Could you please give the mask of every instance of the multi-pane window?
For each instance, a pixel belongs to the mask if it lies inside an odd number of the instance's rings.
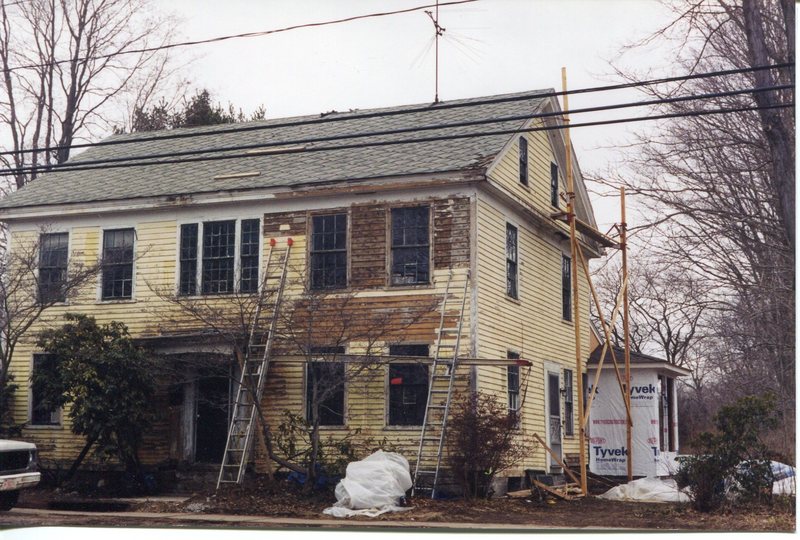
[[[239,222],[232,220],[185,224],[180,227],[180,263],[178,291],[181,295],[210,294],[229,294],[235,292],[250,293],[257,292],[259,285],[260,235],[260,219],[246,219]],[[238,267],[236,250],[237,226],[239,227],[239,242]],[[237,270],[239,275],[238,285],[236,281]]]
[[[574,434],[574,417],[573,402],[573,374],[572,370],[564,369],[564,390],[565,394],[564,403],[565,425],[564,431],[566,435],[570,436]]]
[[[260,221],[257,219],[249,219],[241,221],[240,256],[240,292],[245,293],[257,292],[258,288],[259,266],[260,228]]]
[[[550,179],[550,186],[551,190],[550,197],[552,206],[558,208],[559,206],[559,173],[557,164],[551,162]]]
[[[319,425],[324,426],[339,426],[344,425],[345,395],[345,364],[335,360],[337,355],[344,353],[344,347],[326,347],[324,348],[312,348],[311,353],[326,357],[325,361],[315,361],[307,364],[306,381],[306,417],[309,422],[313,421],[312,409],[313,405],[315,387],[318,405]]]
[[[60,409],[57,407],[49,407],[45,405],[42,399],[40,390],[35,383],[31,388],[31,395],[30,399],[31,409],[30,420],[32,425],[56,425],[60,424]],[[57,357],[50,354],[34,354],[33,359],[33,373],[40,372],[44,370],[51,372],[57,368]]]
[[[62,302],[66,300],[64,286],[67,278],[68,256],[68,233],[50,233],[40,235],[39,258],[38,289],[39,302],[43,304],[54,302]]]
[[[392,362],[389,366],[389,425],[397,425],[420,426],[423,422],[427,403],[428,385],[429,381],[427,365],[415,363],[401,364]],[[425,345],[399,345],[390,347],[390,356],[412,356],[427,357],[429,353],[429,347]]]
[[[518,233],[517,228],[510,224],[506,225],[506,262],[507,286],[506,293],[510,298],[518,299]]]
[[[527,186],[528,184],[528,152],[527,139],[523,136],[519,138],[519,179],[520,183]]]
[[[391,284],[400,285],[430,283],[430,237],[429,233],[430,219],[430,208],[426,206],[396,208],[392,209],[391,236],[392,253],[391,276]]]
[[[571,288],[571,259],[563,254],[562,256],[562,318],[566,321],[572,321]]]
[[[520,407],[520,370],[519,365],[507,366],[507,382],[508,404],[509,414],[518,414]],[[513,360],[518,360],[520,357],[518,353],[509,351],[507,354],[507,358]]]
[[[102,273],[102,299],[132,299],[134,244],[135,233],[133,228],[126,229],[105,230],[103,240]]]
[[[312,217],[311,251],[310,255],[311,269],[311,289],[330,289],[347,287],[347,217],[345,213],[340,214],[316,216]]]
[[[179,292],[182,295],[193,295],[197,294],[198,234],[198,223],[181,225],[180,251]]]
[[[204,294],[225,294],[234,292],[235,254],[235,233],[236,223],[233,219],[228,221],[208,222],[203,223],[202,254],[202,289]]]

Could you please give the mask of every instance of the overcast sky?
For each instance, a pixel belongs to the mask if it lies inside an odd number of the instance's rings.
[[[179,51],[179,60],[191,60],[186,74],[196,88],[208,88],[218,101],[233,103],[248,112],[263,104],[269,117],[275,117],[428,102],[434,99],[434,70],[433,23],[422,11],[199,46]],[[649,0],[480,0],[474,3],[440,8],[439,24],[446,29],[440,44],[439,96],[442,101],[546,88],[561,88],[561,66],[567,67],[570,89],[615,83],[609,63],[624,45],[648,35],[667,21],[667,15],[657,2]],[[202,39],[221,35],[263,30],[425,5],[433,1],[412,0],[225,0],[222,10],[219,0],[154,0],[166,12],[178,16],[179,39]],[[613,164],[617,154],[605,148],[623,139],[632,127],[597,127],[571,130],[577,156],[584,172],[600,172]],[[641,98],[631,91],[572,96],[569,107],[577,108]],[[619,219],[616,201],[602,201],[593,196],[598,222],[605,225]],[[625,63],[640,70],[663,67],[664,58],[652,54],[626,57]],[[574,116],[573,122],[612,118],[614,113]],[[637,112],[629,110],[619,114],[630,117]]]

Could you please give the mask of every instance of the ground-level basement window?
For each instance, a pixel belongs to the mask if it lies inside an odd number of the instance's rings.
[[[30,421],[31,425],[60,425],[61,415],[61,409],[57,407],[46,407],[42,400],[41,392],[37,389],[36,385],[31,385],[30,408],[31,406]],[[56,369],[57,365],[57,357],[51,354],[42,353],[33,355],[33,359],[32,372],[47,371],[52,371]]]
[[[391,363],[389,367],[389,415],[388,424],[392,426],[421,426],[424,420],[428,391],[428,365],[419,363]],[[409,356],[426,357],[430,354],[428,345],[399,345],[390,347],[390,356]]]
[[[391,285],[397,285],[427,284],[430,280],[430,207],[426,206],[393,208],[391,212]]]
[[[344,418],[345,412],[345,365],[337,356],[344,353],[344,347],[328,347],[326,348],[312,348],[312,355],[319,354],[318,361],[308,362],[306,370],[306,418],[308,422],[313,422],[312,406],[313,408],[315,386],[318,404],[319,426],[341,426],[345,424]]]
[[[506,252],[507,288],[506,293],[510,298],[518,299],[518,232],[517,228],[510,224],[506,224]]]
[[[311,263],[311,288],[316,290],[342,288],[347,287],[347,214],[340,214],[312,216],[312,225],[310,261]]]
[[[102,300],[127,299],[132,298],[134,247],[135,232],[133,228],[105,230],[103,238],[102,275]]]
[[[40,235],[38,281],[38,294],[39,302],[43,304],[54,302],[62,302],[66,301],[64,286],[67,278],[68,258],[68,233],[50,233]]]
[[[564,397],[565,430],[565,435],[570,436],[574,435],[574,420],[573,391],[573,370],[565,369],[563,374],[564,378]]]

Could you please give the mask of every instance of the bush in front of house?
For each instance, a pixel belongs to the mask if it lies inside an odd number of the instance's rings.
[[[776,427],[778,422],[775,412],[775,397],[770,394],[760,396],[747,396],[721,409],[714,418],[716,433],[703,432],[693,443],[699,454],[680,458],[681,466],[676,478],[679,488],[689,487],[693,507],[699,511],[708,512],[717,509],[727,502],[771,501],[773,478],[769,450],[762,438],[763,434]]]
[[[491,489],[492,483],[497,474],[510,468],[521,461],[530,450],[523,440],[519,430],[519,418],[517,413],[511,412],[495,395],[480,393],[473,393],[456,398],[451,407],[451,413],[447,428],[447,438],[448,446],[447,463],[456,483],[466,498],[489,497],[493,494]]]

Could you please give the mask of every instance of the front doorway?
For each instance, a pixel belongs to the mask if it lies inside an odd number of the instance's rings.
[[[546,385],[546,407],[545,416],[547,424],[547,443],[553,453],[563,460],[562,445],[561,391],[560,369],[555,371],[550,369],[546,369],[545,377]],[[547,452],[547,461],[551,472],[561,472],[560,464]]]
[[[202,376],[197,379],[197,392],[195,414],[195,461],[205,463],[221,463],[224,454],[228,429],[231,394],[231,378],[227,375],[214,374],[207,376]]]

